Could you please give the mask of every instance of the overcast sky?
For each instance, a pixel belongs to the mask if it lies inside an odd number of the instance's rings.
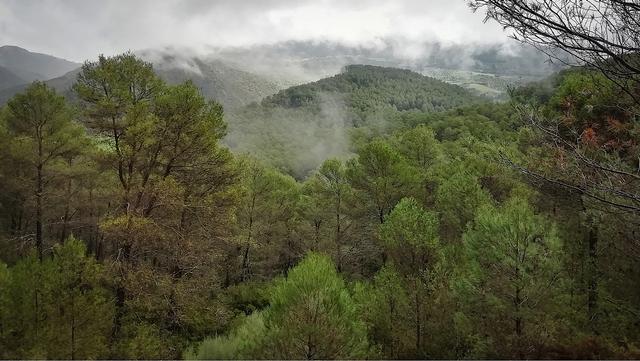
[[[203,50],[210,46],[243,46],[291,40],[325,40],[367,47],[379,46],[381,39],[393,39],[410,48],[427,41],[439,41],[449,43],[492,43],[506,41],[506,36],[496,23],[483,24],[483,14],[474,14],[466,7],[466,0],[56,0],[0,0],[0,45],[17,45],[33,51],[42,52],[77,61],[94,58],[100,53],[113,54],[124,51],[171,46],[185,46]]]

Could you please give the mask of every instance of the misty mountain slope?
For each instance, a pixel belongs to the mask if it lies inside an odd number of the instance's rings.
[[[77,76],[81,68],[77,68],[61,76],[44,81],[44,83],[56,90],[60,94],[64,95],[69,100],[73,101],[74,97],[73,91],[71,89],[76,80]],[[0,106],[1,106],[8,102],[12,97],[26,89],[31,83],[31,82],[18,85],[5,89],[0,89]]]
[[[74,69],[78,68],[80,64],[49,55],[32,52],[16,46],[2,46],[0,49],[0,65],[28,83],[37,80],[46,80],[61,76]]]
[[[162,50],[146,50],[137,52],[142,58],[153,63],[154,68],[158,75],[170,84],[175,84],[190,80],[200,89],[206,98],[220,102],[227,110],[237,108],[260,100],[279,91],[282,87],[258,75],[245,71],[237,69],[218,59],[183,54],[179,50],[169,49]]]
[[[199,88],[207,99],[212,99],[217,101],[224,105],[225,109],[231,109],[246,105],[253,102],[259,101],[265,97],[275,93],[282,88],[258,76],[231,68],[219,61],[209,62],[203,62],[196,60],[198,66],[199,72],[192,72],[191,70],[179,68],[161,68],[156,70],[159,76],[169,83],[174,84],[182,83],[187,80],[191,80]]]
[[[20,84],[25,83],[25,80],[21,78],[12,72],[8,69],[0,66],[0,91],[4,89],[11,88]]]
[[[175,54],[163,52],[161,56],[155,55],[151,56],[149,51],[142,52],[141,56],[153,63],[154,69],[158,75],[170,84],[182,83],[187,80],[192,80],[196,86],[200,88],[206,98],[220,102],[227,110],[237,108],[253,102],[257,102],[268,96],[284,88],[257,75],[230,67],[220,60],[204,59],[193,57],[186,57]],[[71,88],[80,70],[79,64],[73,69],[63,75],[44,81],[49,85],[68,98],[73,98]],[[31,81],[9,80],[9,74],[14,74],[8,71],[6,77],[7,81],[0,81],[0,105],[5,103],[17,93],[23,91]],[[0,69],[0,80],[4,78],[1,67]],[[9,86],[3,87],[4,83]]]
[[[407,111],[436,112],[483,101],[465,89],[408,70],[365,65],[350,65],[340,74],[311,83],[292,87],[266,98],[259,104],[253,104],[227,114],[229,129],[225,142],[236,152],[248,153],[301,179],[327,158],[337,157],[341,158],[348,157],[351,152],[351,136],[354,131],[380,132],[391,126],[388,120],[396,114]]]

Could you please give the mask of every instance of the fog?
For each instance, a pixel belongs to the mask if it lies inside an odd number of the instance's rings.
[[[351,144],[349,132],[353,127],[345,112],[345,101],[339,94],[319,93],[319,112],[310,112],[306,109],[256,107],[239,113],[228,114],[229,132],[224,141],[229,146],[236,152],[249,154],[299,178],[305,177],[325,160],[331,158],[348,158],[351,153]]]
[[[111,55],[124,51],[171,46],[184,46],[207,54],[218,47],[242,47],[274,44],[289,41],[326,41],[352,47],[375,50],[383,48],[391,41],[397,43],[396,55],[410,58],[422,56],[425,43],[465,44],[470,43],[490,44],[505,42],[508,37],[496,23],[482,23],[483,15],[471,13],[464,0],[406,0],[386,1],[364,0],[345,1],[335,0],[302,0],[298,1],[274,0],[184,0],[155,1],[151,0],[122,1],[116,0],[88,1],[80,0],[5,0],[0,3],[0,44],[11,44],[77,61],[93,58],[100,53]]]

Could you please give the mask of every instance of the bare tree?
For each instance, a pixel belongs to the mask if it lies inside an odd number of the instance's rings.
[[[486,20],[493,19],[511,32],[511,37],[521,42],[531,45],[544,52],[552,59],[583,67],[603,75],[615,85],[625,102],[610,105],[625,114],[627,122],[637,118],[640,107],[640,0],[473,0],[468,2],[473,11],[486,11]],[[522,118],[542,135],[548,145],[560,151],[567,161],[565,170],[561,167],[549,172],[544,172],[519,165],[504,157],[505,161],[532,178],[550,183],[606,204],[620,210],[640,213],[640,159],[637,154],[627,154],[620,158],[605,148],[595,149],[584,146],[585,129],[565,129],[558,119],[548,119],[531,107],[519,106],[515,108]]]
[[[640,68],[640,60],[637,55],[640,50],[640,1],[636,0],[521,0],[473,0],[468,3],[474,11],[486,10],[486,20],[494,19],[506,29],[512,30],[512,38],[534,46],[557,60],[565,61],[568,53],[581,64],[598,69],[613,80],[631,80],[637,85]],[[626,88],[628,84],[620,83]]]

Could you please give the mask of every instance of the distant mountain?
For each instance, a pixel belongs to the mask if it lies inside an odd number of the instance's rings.
[[[21,78],[9,70],[1,66],[0,67],[0,91],[9,88],[25,83],[25,80]]]
[[[216,56],[228,63],[234,63],[239,67],[264,76],[285,77],[306,82],[316,80],[337,73],[344,65],[361,64],[405,68],[420,72],[427,68],[440,68],[452,70],[462,70],[512,76],[546,76],[557,70],[558,66],[548,63],[546,55],[535,49],[518,43],[448,45],[439,43],[426,42],[417,47],[413,46],[408,50],[406,44],[397,41],[381,39],[379,46],[370,47],[346,46],[338,43],[310,41],[293,41],[249,47],[212,49]]]
[[[44,81],[48,85],[54,89],[59,93],[62,94],[69,99],[73,99],[73,93],[71,89],[72,85],[75,83],[77,76],[81,68],[77,68],[61,76]],[[31,83],[25,83],[4,89],[0,89],[0,106],[7,102],[16,94],[25,90]]]
[[[136,53],[142,58],[153,63],[156,73],[170,84],[180,83],[190,79],[199,87],[206,98],[217,101],[224,105],[225,109],[234,109],[253,102],[259,102],[265,97],[273,94],[284,88],[260,76],[241,70],[236,69],[217,59],[211,59],[206,57],[186,56],[178,52],[165,50],[159,51],[148,50]],[[17,76],[15,72],[0,66],[0,105],[5,103],[15,94],[24,90],[35,79],[31,76],[30,80]],[[39,78],[65,96],[72,97],[71,87],[76,80],[80,64],[70,63],[74,65],[65,72],[49,78]],[[12,53],[4,59],[17,59],[16,54],[34,54],[23,49],[12,47],[2,47],[6,53]],[[36,63],[31,73],[42,72],[42,67]],[[47,56],[43,56],[53,59],[60,59]]]
[[[267,96],[276,93],[283,87],[260,76],[233,67],[220,60],[204,56],[188,55],[174,49],[167,49],[163,50],[146,50],[135,53],[142,58],[153,63],[156,73],[167,82],[171,84],[181,83],[188,79],[192,80],[195,85],[199,87],[206,98],[218,101],[227,109],[234,109],[254,102],[258,102]]]
[[[340,72],[345,65],[360,64],[409,69],[448,82],[462,86],[476,94],[488,96],[494,99],[505,99],[507,87],[520,85],[526,82],[539,80],[561,69],[561,65],[548,63],[546,55],[535,49],[516,42],[496,44],[478,44],[450,45],[426,42],[418,47],[407,47],[403,43],[388,39],[382,39],[376,47],[347,46],[330,42],[296,41],[246,47],[211,49],[212,55],[235,67],[261,76],[278,84],[295,85],[311,82]]]
[[[2,46],[0,49],[0,105],[4,104],[17,93],[22,91],[32,82],[36,80],[45,81],[60,92],[67,93],[74,81],[80,64],[49,55],[32,52],[16,46]]]
[[[474,93],[497,99],[505,99],[507,87],[541,79],[558,70],[557,66],[547,63],[545,55],[535,50],[516,43],[485,45],[447,45],[425,42],[421,48],[410,51],[397,41],[381,40],[381,45],[374,47],[357,47],[328,42],[315,42],[295,41],[241,48],[211,48],[206,55],[182,48],[168,48],[138,51],[137,55],[152,63],[160,76],[170,83],[175,83],[190,79],[199,87],[207,98],[219,101],[229,110],[241,107],[291,86],[309,83],[339,73],[343,67],[353,64],[359,64],[408,69],[463,87]],[[11,72],[13,76],[4,71],[0,83],[0,104],[24,87],[17,86],[17,78],[29,82],[34,79],[57,79],[56,83],[63,84],[62,91],[70,86],[66,73],[78,67],[78,64],[42,54],[32,53],[17,47],[5,46],[0,48],[0,66]]]
[[[79,67],[80,64],[49,55],[32,52],[16,46],[2,46],[0,49],[0,66],[8,70],[21,79],[28,83],[37,80],[46,80],[61,76],[70,71]]]

